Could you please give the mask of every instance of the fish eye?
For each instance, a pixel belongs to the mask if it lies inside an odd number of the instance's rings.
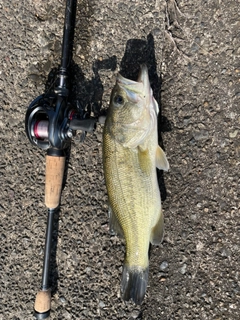
[[[116,95],[114,98],[114,103],[121,105],[123,105],[124,101],[123,97],[120,95]]]

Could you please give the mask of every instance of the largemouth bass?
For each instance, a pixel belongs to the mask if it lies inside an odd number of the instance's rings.
[[[156,168],[167,171],[169,166],[165,153],[158,145],[157,118],[159,110],[158,105],[152,94],[146,65],[142,65],[137,82],[130,80],[118,74],[116,84],[112,91],[108,112],[104,127],[103,138],[103,163],[105,180],[108,194],[109,202],[110,231],[125,238],[126,246],[125,259],[123,269],[121,288],[123,299],[128,300],[132,299],[136,304],[141,304],[145,294],[148,280],[148,269],[149,263],[148,258],[149,244],[160,244],[163,236],[163,217],[160,194],[157,178]]]

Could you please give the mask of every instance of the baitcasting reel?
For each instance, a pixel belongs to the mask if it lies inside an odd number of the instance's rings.
[[[26,132],[29,139],[32,144],[44,150],[51,148],[64,149],[69,145],[71,137],[76,133],[71,129],[70,129],[69,125],[76,111],[71,110],[71,106],[67,106],[67,108],[62,108],[61,106],[64,102],[61,97],[57,97],[53,94],[46,94],[38,97],[32,102],[28,108],[25,121]]]
[[[69,146],[72,137],[76,136],[76,130],[80,130],[86,132],[93,132],[97,119],[93,118],[87,119],[81,119],[78,110],[73,108],[66,100],[66,96],[61,94],[62,88],[57,86],[56,92],[41,95],[34,100],[29,106],[26,114],[25,123],[25,129],[30,142],[34,145],[44,150],[47,150],[51,148],[63,150]]]

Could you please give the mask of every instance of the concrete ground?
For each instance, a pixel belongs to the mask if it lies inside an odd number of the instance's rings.
[[[120,284],[125,243],[108,233],[107,197],[102,168],[102,125],[98,125],[95,133],[87,135],[84,143],[80,143],[80,134],[75,138],[72,144],[66,184],[62,194],[61,211],[55,221],[54,241],[51,266],[52,308],[50,319],[108,319],[235,320],[240,319],[240,212],[239,193],[240,121],[239,107],[240,93],[240,0],[188,0],[135,0],[129,1],[111,0],[78,0],[74,50],[71,78],[73,86],[72,100],[91,105],[95,113],[107,109],[110,95],[118,71],[134,79],[140,63],[147,62],[155,96],[161,105],[160,137],[170,163],[171,171],[160,175],[160,179],[165,219],[165,236],[162,246],[151,248],[149,284],[144,302],[141,306],[123,302],[120,296]],[[47,212],[44,204],[45,152],[30,145],[25,133],[24,124],[27,107],[33,99],[44,92],[48,75],[60,62],[61,42],[65,4],[63,0],[41,1],[37,0],[11,1],[0,0],[0,142],[1,152],[0,175],[1,182],[0,227],[0,320],[33,319],[32,312],[36,294],[40,286]]]

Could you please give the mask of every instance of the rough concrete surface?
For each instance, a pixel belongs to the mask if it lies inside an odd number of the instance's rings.
[[[171,170],[160,177],[165,223],[165,237],[161,247],[151,247],[149,284],[143,306],[122,302],[120,295],[120,284],[125,243],[108,233],[107,197],[102,168],[102,125],[98,125],[95,133],[87,135],[84,143],[79,143],[79,135],[73,140],[66,184],[62,193],[61,210],[56,218],[52,259],[51,283],[53,288],[51,319],[172,319],[240,320],[240,215],[239,192],[240,120],[239,108],[240,90],[240,0],[234,0],[175,0],[135,0],[129,1],[111,0],[78,0],[72,77],[74,101],[82,99],[82,103],[95,105],[95,113],[107,109],[110,94],[118,70],[134,79],[140,63],[147,62],[154,93],[160,104],[162,117],[160,121],[161,140],[170,163]],[[30,144],[25,133],[24,124],[27,107],[33,99],[44,92],[48,75],[60,62],[62,32],[65,4],[63,0],[41,1],[37,0],[11,1],[0,0],[0,140],[1,152],[0,175],[1,182],[0,223],[0,319],[32,319],[34,299],[40,286],[47,212],[44,203],[45,153]]]

